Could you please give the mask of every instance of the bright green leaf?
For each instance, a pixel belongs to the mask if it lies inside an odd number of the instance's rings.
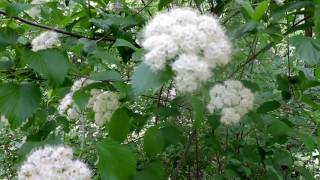
[[[160,0],[158,6],[158,10],[160,10],[167,6],[168,5],[173,1],[171,0]]]
[[[41,93],[39,87],[38,87],[31,83],[24,83],[20,84],[10,83],[0,84],[0,112],[6,115],[12,128],[14,129],[18,127],[25,120],[35,112],[39,107],[41,99]]]
[[[105,140],[97,143],[97,148],[99,159],[97,168],[102,180],[127,180],[133,178],[135,174],[136,170],[136,160],[133,153],[126,146],[122,145],[115,141],[109,140]]]
[[[113,139],[119,141],[119,142],[123,142],[126,138],[129,132],[130,128],[130,120],[128,115],[126,111],[122,109],[119,109],[114,112],[110,121],[107,126],[109,132],[109,136]]]

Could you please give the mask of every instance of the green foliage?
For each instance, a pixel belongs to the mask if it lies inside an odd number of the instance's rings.
[[[156,127],[150,127],[146,132],[144,138],[143,145],[144,143],[144,150],[148,156],[154,156],[162,152],[164,148],[165,143],[163,135],[161,131]]]
[[[20,125],[38,109],[40,104],[41,98],[41,94],[40,90],[37,86],[32,83],[23,83],[19,84],[13,83],[7,83],[5,84],[1,84],[0,89],[0,112],[4,114],[9,120],[11,128],[15,129]]]
[[[135,174],[136,164],[136,160],[132,152],[126,147],[122,145],[121,145],[117,142],[110,140],[105,140],[103,141],[102,141],[97,144],[97,148],[99,157],[98,167],[98,171],[100,175],[102,180],[107,180],[111,179],[120,180],[126,180],[132,178]]]
[[[119,109],[113,113],[111,120],[108,124],[107,126],[109,131],[109,136],[113,139],[120,142],[124,141],[129,133],[130,123],[129,117],[125,110],[121,109]]]

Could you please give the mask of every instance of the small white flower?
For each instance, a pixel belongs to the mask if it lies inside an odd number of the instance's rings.
[[[21,167],[18,172],[18,180],[39,180],[43,179],[52,180],[60,180],[64,179],[77,180],[91,180],[91,172],[89,168],[82,162],[78,160],[73,160],[73,154],[72,149],[67,147],[61,146],[49,146],[39,149],[31,153],[27,158],[27,159]]]
[[[283,5],[285,0],[274,0],[277,5]]]
[[[37,6],[35,6],[31,8],[26,12],[28,13],[30,17],[34,18],[34,19],[40,16],[41,12],[41,8]]]
[[[36,5],[47,3],[51,1],[52,0],[34,0],[30,3],[33,4],[38,4]]]
[[[58,44],[59,42],[59,34],[57,32],[51,31],[45,31],[38,36],[32,40],[31,45],[32,43],[32,49],[35,53],[37,51],[46,49],[51,48]]]

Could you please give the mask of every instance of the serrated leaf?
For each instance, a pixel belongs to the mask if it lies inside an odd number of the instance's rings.
[[[261,105],[260,106],[257,110],[257,113],[266,113],[277,109],[282,105],[277,101],[269,101],[265,102]]]
[[[6,115],[9,120],[10,126],[14,129],[18,127],[24,121],[36,111],[39,107],[41,99],[41,93],[39,88],[32,83],[24,83],[18,84],[12,83],[0,84],[0,112]]]
[[[110,121],[107,126],[109,134],[110,137],[115,140],[121,142],[123,142],[126,138],[129,132],[130,128],[130,120],[128,115],[126,111],[122,109],[119,109],[114,112]]]
[[[61,84],[66,76],[68,71],[69,63],[68,59],[65,54],[60,51],[57,49],[45,49],[47,50],[43,50],[36,52],[27,51],[24,56],[26,63],[30,65],[34,70],[40,74],[45,78],[58,84]]]
[[[90,78],[90,79],[100,81],[122,81],[121,74],[118,72],[114,70],[107,70],[109,71],[95,72],[91,73]]]
[[[154,92],[156,91],[166,82],[173,76],[173,73],[171,69],[167,68],[165,70],[156,72],[152,71],[149,66],[143,63],[137,67],[137,68],[133,74],[131,83],[134,91],[136,95],[140,95],[142,93],[147,90],[151,90]]]
[[[164,148],[165,142],[164,143],[164,138],[160,130],[156,127],[150,127],[146,132],[144,136],[144,151],[145,151],[147,155],[151,157],[156,155],[162,152]]]
[[[135,174],[136,170],[136,160],[133,153],[126,146],[122,145],[115,141],[109,140],[106,140],[98,142],[97,147],[97,148],[99,159],[97,169],[98,167],[98,174],[99,173],[102,180],[127,180],[133,178]]]

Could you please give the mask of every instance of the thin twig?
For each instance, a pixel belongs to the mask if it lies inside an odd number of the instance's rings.
[[[70,32],[56,28],[41,24],[25,19],[18,16],[11,17],[23,23],[36,27],[48,30],[67,35],[78,38],[84,38],[92,40],[98,40],[102,38],[100,37],[90,37],[78,34],[71,32]],[[105,37],[104,40],[109,41],[115,41],[115,39],[111,37]],[[5,16],[9,17],[7,13],[2,10],[0,10],[0,14],[1,14]]]

